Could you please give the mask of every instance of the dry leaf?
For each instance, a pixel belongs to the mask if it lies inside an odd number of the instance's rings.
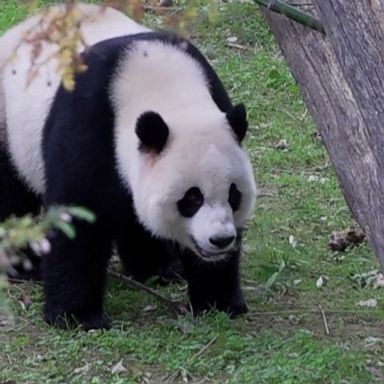
[[[297,242],[293,235],[290,235],[288,240],[290,245],[293,247],[291,248],[296,248],[297,244]]]
[[[384,374],[382,370],[374,367],[368,367],[366,368],[375,378],[377,383],[378,382],[383,382],[384,380]]]
[[[75,374],[79,374],[86,373],[89,371],[90,367],[91,366],[87,363],[82,367],[81,367],[74,369],[73,373]]]
[[[32,302],[31,298],[24,293],[22,293],[19,298],[18,301],[20,305],[23,310],[28,310],[28,309],[32,303]]]
[[[118,374],[124,372],[125,372],[128,370],[123,366],[122,361],[121,359],[120,361],[111,368],[111,373],[114,374]]]
[[[157,307],[153,305],[148,305],[144,307],[142,311],[145,312],[151,312],[155,311]]]
[[[324,284],[324,280],[325,281],[323,277],[324,276],[320,276],[317,280],[316,282],[316,286],[317,288],[321,288]]]
[[[0,320],[0,327],[4,327],[8,325],[8,321],[1,319]]]
[[[370,348],[378,344],[383,345],[384,343],[384,339],[378,337],[370,336],[369,336],[364,339],[365,348]]]
[[[377,306],[377,300],[373,298],[366,300],[362,300],[357,303],[357,305],[362,307],[373,308]]]
[[[345,251],[347,247],[357,245],[363,242],[365,238],[365,234],[360,230],[349,228],[343,231],[335,231],[330,235],[330,239],[328,244],[330,248],[334,251]]]
[[[229,36],[226,40],[227,42],[232,43],[236,43],[238,40],[239,39],[235,36],[231,36],[230,38]]]
[[[315,182],[319,181],[319,176],[315,175],[310,175],[308,179],[308,182]]]
[[[275,148],[279,150],[284,150],[288,148],[288,144],[286,139],[281,139],[280,141],[275,144]]]
[[[384,286],[384,277],[383,273],[378,273],[375,277],[373,283],[373,288],[375,288],[376,289]]]

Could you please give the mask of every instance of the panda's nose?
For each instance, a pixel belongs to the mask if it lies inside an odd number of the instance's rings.
[[[235,240],[235,236],[232,236],[228,237],[213,237],[209,238],[209,242],[216,247],[220,249],[223,249],[227,247]]]

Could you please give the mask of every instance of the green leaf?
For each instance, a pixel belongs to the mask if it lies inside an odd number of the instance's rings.
[[[54,223],[54,227],[55,227],[61,230],[67,237],[71,239],[75,238],[76,234],[75,230],[72,225],[63,221],[59,221],[59,222]]]
[[[67,209],[67,212],[77,218],[88,222],[91,223],[95,222],[96,218],[95,214],[91,211],[85,208],[81,207],[71,207]]]

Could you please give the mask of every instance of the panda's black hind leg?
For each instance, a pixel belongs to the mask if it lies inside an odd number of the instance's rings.
[[[41,206],[41,202],[40,198],[26,188],[26,186],[20,181],[5,149],[0,145],[0,222],[1,222],[13,215],[19,217],[30,213],[34,215],[38,214]],[[7,271],[10,278],[21,280],[41,280],[41,274],[40,270],[41,262],[41,258],[34,253],[30,248],[20,250],[31,264],[31,268],[25,268],[25,263],[19,262]]]

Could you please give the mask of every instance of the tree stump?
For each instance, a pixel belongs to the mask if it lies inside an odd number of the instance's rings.
[[[263,13],[299,86],[325,145],[340,182],[344,196],[354,216],[364,230],[384,268],[384,20],[384,6],[382,0],[313,0],[314,6],[308,9],[323,23],[325,34],[319,33],[290,20],[286,17],[266,10]],[[308,0],[296,0],[294,4],[308,4]]]

